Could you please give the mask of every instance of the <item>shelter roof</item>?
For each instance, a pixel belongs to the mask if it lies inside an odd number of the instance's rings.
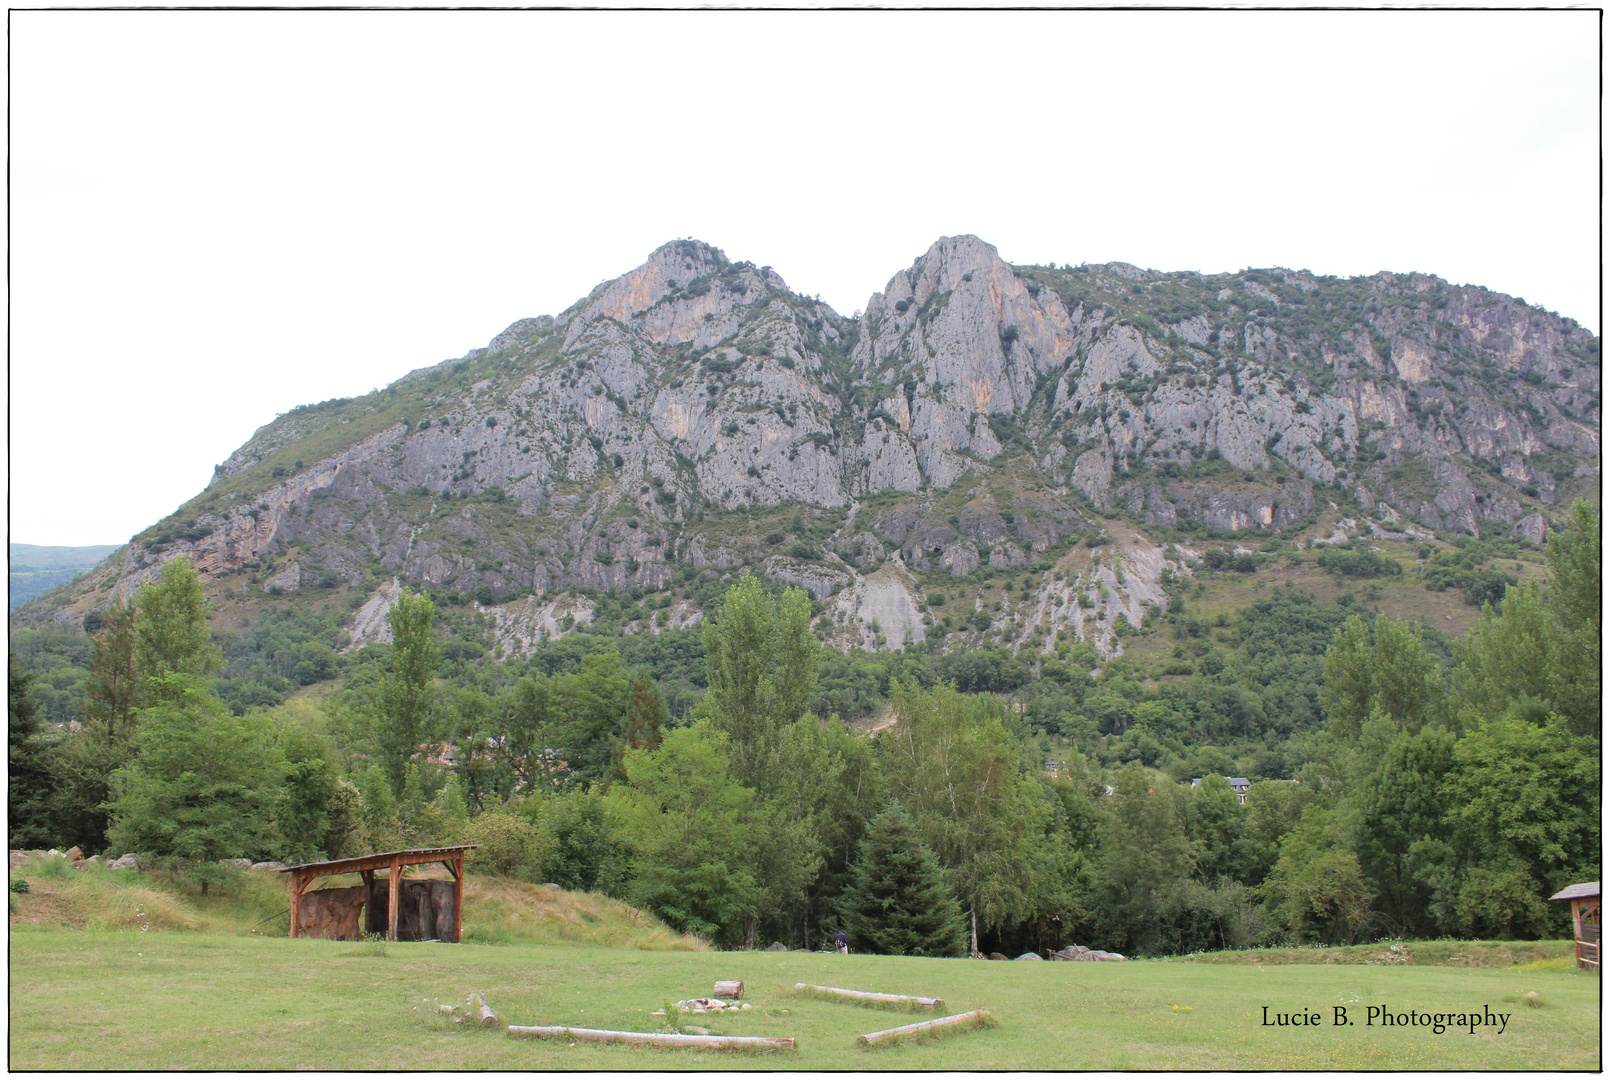
[[[356,872],[399,864],[406,865],[444,861],[481,845],[474,844],[447,847],[416,849],[407,849],[342,859],[281,867],[277,872],[284,873],[300,872],[316,876]]]
[[[1600,885],[1598,881],[1589,882],[1570,885],[1549,898],[1551,900],[1567,900],[1591,897],[1598,897],[1600,893]]]

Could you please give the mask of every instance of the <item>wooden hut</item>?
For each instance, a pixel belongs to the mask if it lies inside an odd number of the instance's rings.
[[[1582,969],[1600,970],[1600,886],[1598,881],[1570,885],[1551,897],[1551,901],[1571,901],[1577,966]]]
[[[284,867],[278,872],[291,874],[290,936],[357,940],[365,933],[384,933],[389,941],[461,940],[464,853],[480,845],[404,850]],[[363,879],[363,886],[309,890],[308,886],[319,877],[357,872]],[[403,867],[439,863],[451,874],[452,880],[403,879]],[[380,869],[388,872],[383,880],[375,875]],[[367,914],[364,927],[360,930],[360,916]]]

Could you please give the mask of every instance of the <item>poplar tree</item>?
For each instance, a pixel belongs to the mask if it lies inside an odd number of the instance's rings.
[[[390,668],[381,681],[378,695],[382,714],[376,730],[383,766],[394,793],[400,796],[403,791],[408,763],[418,756],[421,744],[433,736],[436,695],[435,678],[439,649],[431,635],[434,611],[431,601],[423,595],[402,595],[393,602],[388,614],[393,640]]]

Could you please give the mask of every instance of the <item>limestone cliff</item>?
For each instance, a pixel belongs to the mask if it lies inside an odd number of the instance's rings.
[[[279,593],[312,588],[353,590],[377,603],[396,582],[477,597],[509,648],[524,649],[585,619],[590,608],[571,594],[661,589],[685,572],[723,574],[749,566],[832,602],[830,638],[888,648],[925,639],[932,621],[915,574],[967,575],[979,567],[1037,568],[1039,618],[1076,632],[1160,602],[1161,546],[1137,534],[1069,577],[1066,543],[1116,512],[1153,528],[1282,531],[1340,497],[1389,526],[1471,534],[1498,526],[1539,538],[1564,495],[1596,485],[1599,465],[1599,340],[1576,324],[1509,297],[1412,273],[1337,280],[1279,268],[1222,275],[1153,272],[1126,265],[1011,266],[977,236],[944,237],[870,299],[858,321],[790,290],[779,275],[692,240],[668,244],[558,315],[521,319],[464,357],[413,370],[381,392],[301,407],[265,426],[218,468],[208,490],[134,540],[63,602],[22,609],[23,619],[103,605],[182,551],[218,586]],[[353,619],[355,641],[376,635],[375,612],[364,606]]]

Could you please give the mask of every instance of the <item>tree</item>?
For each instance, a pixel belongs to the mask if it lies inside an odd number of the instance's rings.
[[[1354,615],[1343,624],[1325,658],[1321,704],[1337,736],[1356,742],[1373,712],[1386,717],[1397,730],[1416,731],[1426,723],[1439,718],[1446,693],[1437,662],[1426,652],[1419,627],[1377,616],[1371,629],[1360,616]]]
[[[853,870],[854,878],[841,903],[844,922],[854,949],[882,954],[913,956],[962,956],[968,942],[961,911],[932,852],[923,843],[911,818],[895,803],[872,821]]]
[[[1497,932],[1545,936],[1552,931],[1546,906],[1514,905],[1510,899],[1523,875],[1526,889],[1539,900],[1561,886],[1597,875],[1601,845],[1598,740],[1574,734],[1565,718],[1551,715],[1540,722],[1517,706],[1498,719],[1485,722],[1453,745],[1453,766],[1438,791],[1461,863],[1466,870],[1458,906],[1472,926],[1498,927]],[[1483,913],[1483,904],[1495,897],[1506,898],[1491,912]],[[1485,867],[1491,874],[1477,876],[1476,869]]]
[[[626,783],[612,786],[605,799],[619,838],[632,853],[628,896],[678,929],[710,936],[723,943],[734,942],[744,915],[751,910],[759,887],[754,873],[751,835],[755,793],[732,778],[721,732],[703,724],[670,732],[657,750],[631,750],[625,756]]]
[[[1500,615],[1488,609],[1459,648],[1453,680],[1460,717],[1467,728],[1501,715],[1513,705],[1529,699],[1541,705],[1532,715],[1558,714],[1576,734],[1598,736],[1601,691],[1600,526],[1598,514],[1580,499],[1571,509],[1566,527],[1551,532],[1548,543],[1550,578],[1546,593],[1535,581],[1508,588]]]
[[[1161,944],[1160,931],[1194,865],[1195,852],[1185,833],[1184,797],[1173,783],[1160,784],[1139,765],[1131,765],[1119,773],[1101,831],[1093,876],[1095,921],[1109,946],[1120,945],[1125,952],[1152,952]]]
[[[209,607],[198,574],[186,556],[179,556],[166,563],[157,579],[142,586],[135,594],[132,631],[134,660],[141,695],[154,695],[182,684],[161,681],[168,675],[186,675],[202,686],[222,665],[217,648],[211,643],[207,620]]]
[[[439,651],[431,633],[434,611],[431,601],[422,595],[401,595],[394,601],[387,615],[393,638],[390,667],[379,685],[379,701],[382,712],[376,734],[384,767],[394,793],[400,795],[404,785],[407,764],[418,755],[422,744],[434,736],[435,672]]]
[[[14,653],[8,653],[8,803],[10,844],[18,848],[46,847],[58,841],[52,834],[51,810],[52,796],[51,775],[41,742],[36,704],[31,693],[32,677],[23,670]]]
[[[1262,892],[1276,904],[1279,913],[1291,931],[1303,940],[1350,945],[1370,915],[1373,896],[1365,881],[1357,855],[1346,846],[1338,811],[1311,804],[1305,807],[1297,827],[1282,840],[1280,858],[1262,886]]]
[[[142,711],[134,761],[112,774],[110,840],[125,850],[179,858],[192,863],[213,863],[226,858],[267,858],[277,852],[280,838],[272,817],[285,775],[285,759],[274,749],[264,719],[235,717],[190,674],[176,673],[158,677],[153,692],[159,703]]]
[[[1388,929],[1398,936],[1417,936],[1435,933],[1436,928],[1430,917],[1433,867],[1425,856],[1435,854],[1441,842],[1447,839],[1440,786],[1453,766],[1454,736],[1442,728],[1430,727],[1415,734],[1403,733],[1391,745],[1373,774],[1353,793],[1358,815],[1356,847],[1362,873],[1376,897],[1375,906],[1388,923]]]
[[[326,836],[331,826],[330,814],[337,792],[337,778],[328,762],[329,752],[322,739],[294,722],[282,720],[269,732],[273,745],[285,762],[285,781],[273,812],[281,838],[280,857],[295,861],[309,861],[333,856]]]
[[[615,779],[625,778],[621,763],[626,751],[634,749],[652,750],[658,746],[670,718],[663,696],[654,680],[647,673],[640,672],[632,677],[624,729],[615,746],[615,766],[612,774]]]
[[[734,776],[743,784],[757,787],[767,780],[767,770],[776,753],[781,728],[803,714],[815,688],[820,644],[809,629],[810,601],[801,589],[789,589],[776,601],[766,595],[757,579],[747,575],[728,590],[719,610],[705,621],[704,636],[708,689],[701,706],[714,726],[727,734]]]
[[[114,740],[123,735],[132,735],[132,719],[141,702],[141,685],[135,662],[134,609],[126,604],[115,602],[100,616],[100,630],[92,636],[93,648],[85,709],[86,721],[102,725],[108,739]]]
[[[894,697],[895,723],[882,734],[884,771],[890,794],[913,816],[924,838],[946,870],[953,888],[969,911],[970,952],[976,953],[979,919],[989,928],[1027,915],[1031,909],[1038,840],[1044,836],[1044,819],[1049,810],[1035,782],[1024,776],[1021,746],[1006,726],[1004,705],[996,698],[969,698],[943,683],[928,691],[901,684]]]

